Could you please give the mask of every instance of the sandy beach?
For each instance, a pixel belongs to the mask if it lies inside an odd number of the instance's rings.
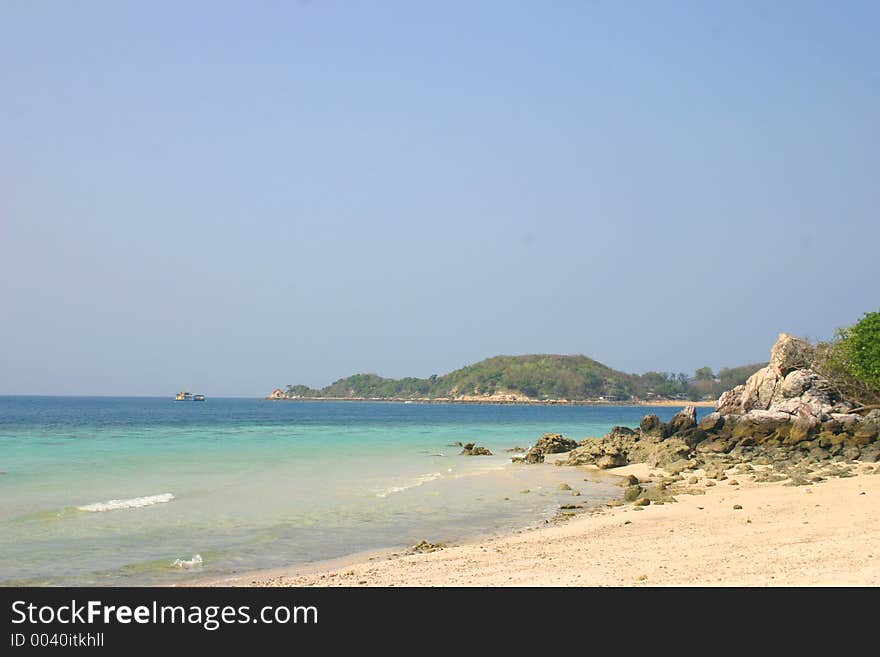
[[[446,547],[434,552],[361,555],[305,568],[247,574],[207,583],[224,586],[836,586],[880,586],[880,464],[856,464],[852,468],[853,477],[833,478],[807,486],[786,486],[785,482],[757,483],[747,474],[728,471],[728,478],[708,484],[703,470],[691,474],[698,480],[688,487],[697,494],[676,494],[677,502],[637,507],[630,504],[597,509],[557,524],[551,523],[474,543]],[[617,475],[634,475],[644,482],[662,477],[664,472],[641,463],[614,469]],[[442,537],[424,537],[430,541],[442,541]]]

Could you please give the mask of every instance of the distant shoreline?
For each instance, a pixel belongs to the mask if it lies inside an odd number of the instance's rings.
[[[401,398],[330,397],[270,397],[264,397],[264,401],[297,402],[380,402],[422,404],[458,404],[481,405],[582,406],[641,406],[674,407],[694,406],[699,407],[715,407],[715,400],[703,401],[675,400],[670,399],[614,401],[606,400],[531,400],[521,399],[509,400],[488,398],[482,399],[422,398],[411,399]]]

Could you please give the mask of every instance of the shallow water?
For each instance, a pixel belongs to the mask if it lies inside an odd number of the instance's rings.
[[[636,407],[451,405],[325,402],[272,402],[248,399],[210,399],[202,404],[154,398],[74,398],[0,397],[0,584],[121,585],[169,583],[333,558],[370,549],[410,545],[420,540],[451,542],[532,524],[555,513],[560,503],[596,504],[617,497],[620,489],[610,478],[589,476],[579,469],[512,465],[505,448],[530,445],[545,432],[559,432],[576,439],[606,433],[613,425],[635,426],[647,411],[668,419],[677,409]],[[492,457],[461,457],[453,441],[474,441],[494,451]],[[583,493],[579,498],[557,488],[563,480]]]

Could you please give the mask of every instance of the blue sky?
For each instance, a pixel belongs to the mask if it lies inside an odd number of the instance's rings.
[[[0,5],[0,394],[171,394],[182,387],[216,395],[258,395],[290,382],[323,385],[356,371],[428,377],[495,354],[584,353],[618,369],[687,371],[763,360],[780,330],[822,339],[880,305],[878,117],[880,113],[880,4],[869,2],[203,2],[61,2],[4,0]]]

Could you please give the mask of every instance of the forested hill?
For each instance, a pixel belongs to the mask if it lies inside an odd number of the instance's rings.
[[[291,385],[273,392],[273,398],[456,399],[476,397],[547,399],[577,401],[603,399],[625,400],[658,398],[697,399],[715,398],[722,391],[741,383],[764,363],[719,370],[717,376],[707,367],[699,369],[692,377],[682,373],[649,372],[639,375],[618,371],[583,355],[524,355],[520,356],[496,356],[445,374],[421,378],[410,377],[399,379],[384,378],[375,374],[354,374],[321,389],[315,389],[300,385]]]

